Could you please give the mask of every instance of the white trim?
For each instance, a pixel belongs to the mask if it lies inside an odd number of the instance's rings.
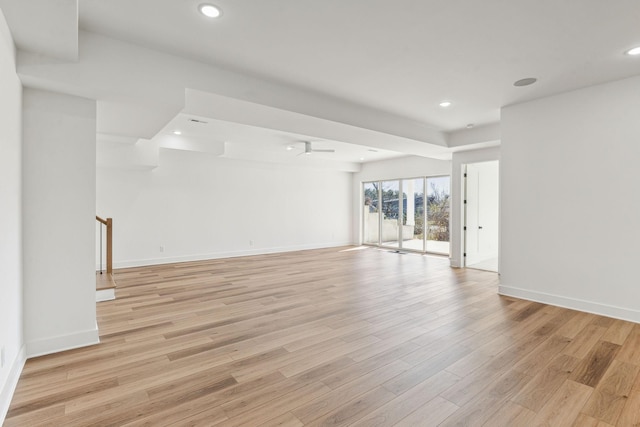
[[[27,356],[30,358],[59,352],[87,346],[98,344],[100,343],[98,330],[97,326],[93,329],[65,335],[46,338],[29,342],[26,344],[27,350]]]
[[[512,287],[500,285],[497,292],[501,295],[509,296],[566,308],[590,313],[623,320],[638,323],[640,323],[640,311],[582,300],[573,298],[533,291]]]
[[[115,289],[111,288],[107,289],[96,290],[96,302],[101,302],[106,301],[115,300]]]
[[[220,252],[205,254],[197,254],[172,257],[158,258],[124,261],[114,261],[114,268],[124,268],[164,264],[182,262],[199,261],[215,259],[230,258],[257,255],[280,253],[304,250],[321,249],[354,245],[354,242],[335,242],[326,244],[317,244],[301,245],[280,247],[264,248],[252,250],[247,250],[228,252]]]
[[[16,387],[26,361],[26,349],[24,344],[19,351],[11,366],[7,379],[4,386],[0,391],[0,425],[3,424],[9,408]]]

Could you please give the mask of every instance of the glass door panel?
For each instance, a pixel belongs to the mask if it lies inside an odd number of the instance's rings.
[[[450,237],[449,228],[450,206],[450,176],[442,176],[440,177],[428,177],[426,181],[427,183],[427,225],[426,230],[427,234],[426,251],[441,254],[450,254]]]
[[[363,217],[363,243],[378,245],[379,243],[379,230],[380,226],[379,219],[379,182],[363,183],[363,198],[364,202]]]
[[[403,199],[402,242],[402,248],[419,251],[424,251],[424,178],[417,178],[415,179],[408,179],[402,180]]]
[[[382,181],[382,207],[381,234],[380,239],[381,245],[389,247],[399,247],[400,243],[400,234],[399,219],[401,212],[401,206],[399,202],[400,190],[400,180],[393,181]]]

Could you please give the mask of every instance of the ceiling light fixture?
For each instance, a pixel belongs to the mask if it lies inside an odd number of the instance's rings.
[[[290,145],[285,148],[287,149],[285,150],[290,151],[294,149],[294,147]]]
[[[183,133],[179,130],[176,130],[172,132],[174,133],[172,134],[176,135],[180,135]]]
[[[205,16],[209,18],[217,18],[221,16],[222,12],[220,8],[211,4],[201,4],[198,8],[200,12],[201,13]]]
[[[515,83],[514,81],[514,86],[519,87],[527,86],[532,84],[536,82],[538,80],[535,78],[529,77],[531,78],[525,78],[518,80]]]
[[[466,128],[469,129],[473,128],[475,125],[472,123],[470,123],[466,125]]]
[[[446,108],[452,105],[453,104],[449,101],[444,101],[439,104],[440,107]]]
[[[632,56],[636,56],[640,55],[640,46],[629,49],[625,52],[627,55]]]

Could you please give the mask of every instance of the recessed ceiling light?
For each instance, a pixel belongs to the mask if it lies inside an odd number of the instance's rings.
[[[531,85],[537,81],[537,79],[535,78],[529,77],[531,78],[524,78],[514,82],[514,86],[519,87]]]
[[[181,135],[182,133],[181,131],[177,130],[176,130],[172,132],[174,133],[173,134],[177,135]]]
[[[473,128],[475,125],[472,123],[470,123],[466,125],[466,128],[469,129]]]
[[[223,14],[222,13],[220,8],[211,4],[201,4],[198,8],[201,13],[207,17],[211,18],[215,18],[219,17]]]
[[[444,101],[439,104],[439,106],[440,106],[444,108],[451,106],[453,104],[449,101]]]
[[[287,149],[285,150],[290,151],[294,149],[294,147],[290,145],[285,148]]]
[[[625,53],[628,55],[633,56],[635,56],[640,55],[640,46],[627,50]]]
[[[360,161],[364,161],[365,160],[362,156],[360,159]]]

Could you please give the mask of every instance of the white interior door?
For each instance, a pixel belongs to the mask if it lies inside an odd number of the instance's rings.
[[[499,170],[498,161],[468,164],[466,168],[466,255],[465,262],[466,266],[493,260],[496,268],[486,268],[497,270],[497,265],[499,238]]]

